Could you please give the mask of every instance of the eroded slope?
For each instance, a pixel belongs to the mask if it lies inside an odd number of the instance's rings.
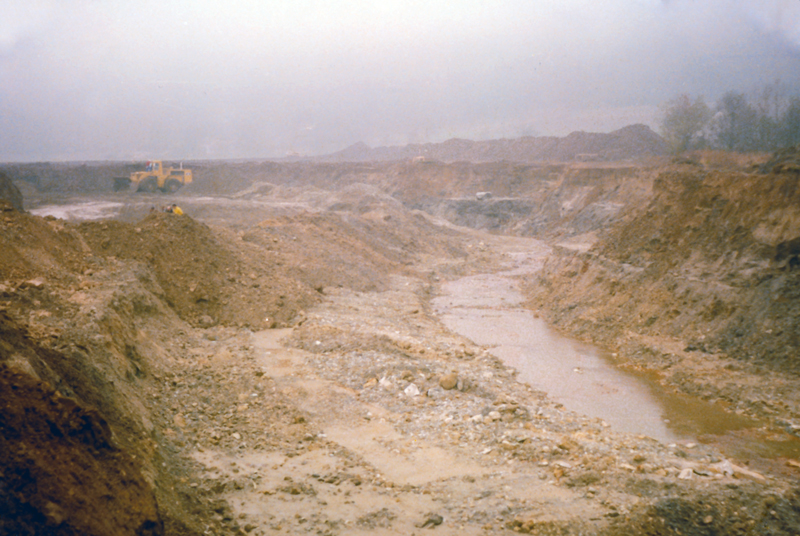
[[[795,385],[800,363],[797,358],[800,345],[800,271],[798,267],[800,216],[800,191],[797,173],[787,172],[765,175],[749,172],[716,170],[684,165],[662,171],[655,182],[653,198],[641,206],[629,205],[620,221],[606,229],[594,247],[584,252],[563,248],[545,266],[528,288],[537,303],[560,328],[623,350],[621,354],[639,366],[663,370],[673,383],[685,390],[728,401],[745,410],[775,417],[782,425],[794,431],[799,408]]]

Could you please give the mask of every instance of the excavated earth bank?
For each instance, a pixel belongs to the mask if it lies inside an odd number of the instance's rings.
[[[47,212],[47,206],[104,201],[122,206],[113,219],[81,223],[31,215],[3,205],[0,215],[0,452],[0,523],[0,534],[418,534],[433,531],[448,534],[796,534],[800,525],[799,461],[787,456],[747,460],[727,457],[714,445],[691,441],[663,444],[647,437],[616,432],[600,420],[574,414],[523,383],[487,349],[446,330],[429,306],[442,281],[513,268],[528,243],[501,233],[543,237],[557,246],[540,273],[522,276],[534,308],[566,331],[607,345],[628,366],[659,371],[667,385],[727,404],[732,410],[766,418],[779,432],[797,433],[797,176],[785,166],[768,174],[716,155],[699,155],[692,163],[639,166],[630,163],[554,165],[400,163],[374,164],[205,164],[193,185],[175,197],[187,216],[149,212],[166,198],[90,192],[83,187],[39,192],[26,180],[36,167],[6,169],[26,195],[26,209]],[[500,196],[528,209],[503,214]],[[469,199],[477,191],[495,192],[485,205]],[[75,185],[84,184],[79,168],[64,174]],[[441,216],[480,230],[452,227]]]

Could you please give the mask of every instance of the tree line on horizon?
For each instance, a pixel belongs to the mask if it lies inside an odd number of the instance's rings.
[[[729,91],[712,107],[707,104],[702,96],[693,97],[687,94],[678,95],[662,106],[663,115],[660,132],[675,154],[693,150],[718,149],[739,152],[767,152],[800,144],[800,96],[787,97],[785,90],[779,81],[765,86],[761,91],[749,97],[743,93]]]

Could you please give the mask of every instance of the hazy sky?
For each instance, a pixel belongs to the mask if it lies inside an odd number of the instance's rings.
[[[679,94],[703,95],[710,104],[728,90],[750,93],[779,78],[789,95],[800,95],[800,0],[423,0],[224,0],[1,0],[0,5],[0,161],[167,158],[172,159],[262,157],[333,152],[361,140],[372,146],[462,138],[479,139],[528,135],[564,135],[574,130],[607,132],[638,121],[658,128],[658,106]]]

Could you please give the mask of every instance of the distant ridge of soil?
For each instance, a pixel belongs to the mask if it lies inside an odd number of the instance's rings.
[[[185,161],[180,163],[194,170],[194,184],[179,191],[179,195],[189,194],[224,195],[263,182],[274,184],[315,184],[325,189],[358,182],[386,185],[384,178],[394,174],[398,179],[393,190],[402,199],[414,194],[407,182],[409,176],[419,176],[428,182],[426,188],[434,193],[440,184],[428,181],[432,174],[438,176],[444,168],[446,187],[450,178],[460,175],[460,182],[480,176],[503,179],[491,181],[502,190],[507,190],[509,179],[520,174],[519,166],[546,166],[577,162],[585,165],[663,157],[669,153],[664,139],[645,125],[635,124],[607,133],[574,132],[565,137],[532,137],[477,141],[453,139],[444,142],[372,148],[360,142],[333,154],[314,157],[296,157],[239,162],[219,161]],[[52,162],[0,164],[0,171],[12,180],[38,192],[108,192],[112,190],[114,177],[125,176],[143,169],[145,162],[99,162],[65,163]],[[165,165],[177,165],[177,162],[164,161]],[[396,166],[386,173],[386,165]],[[532,173],[529,169],[521,171],[523,175]]]
[[[441,143],[431,143],[371,148],[361,141],[339,152],[309,159],[314,161],[325,162],[390,161],[418,158],[448,162],[464,161],[469,162],[484,162],[503,161],[529,163],[547,161],[610,161],[664,155],[669,151],[666,142],[646,125],[635,124],[607,133],[573,132],[564,138],[551,136],[477,141],[454,138]]]

